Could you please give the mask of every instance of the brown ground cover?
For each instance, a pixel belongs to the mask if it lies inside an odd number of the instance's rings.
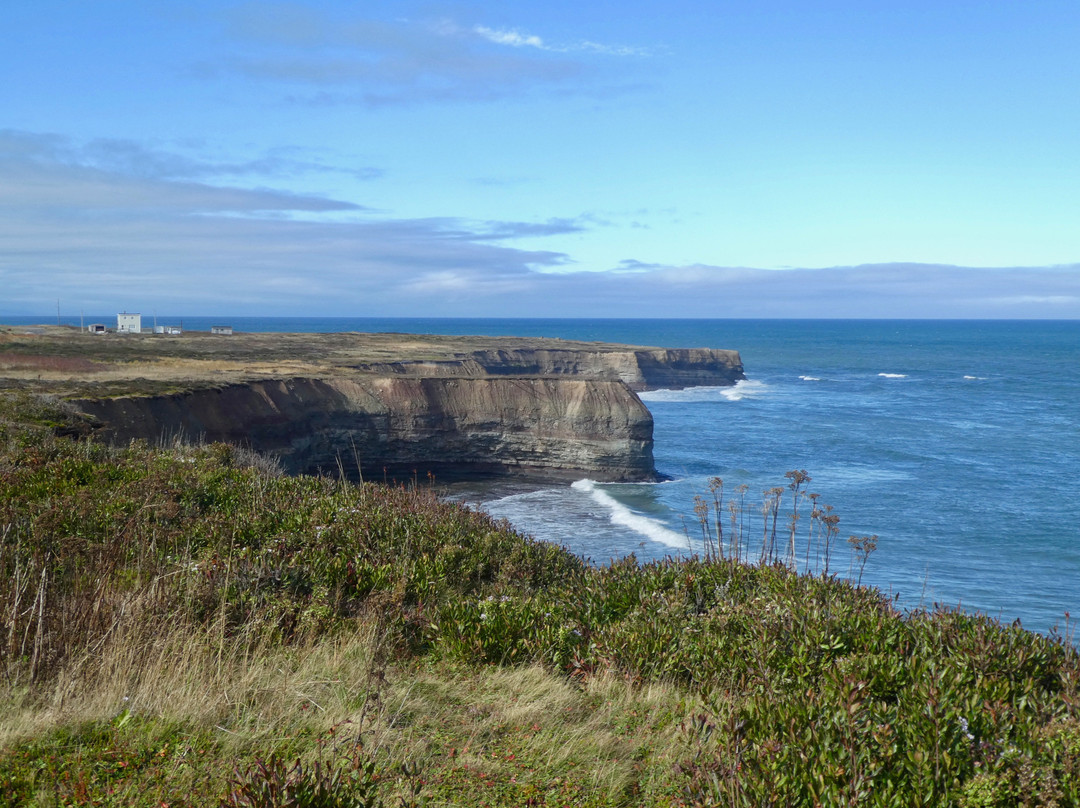
[[[122,393],[155,394],[260,379],[294,376],[329,377],[360,372],[367,366],[384,363],[452,361],[477,351],[558,349],[625,350],[625,346],[536,338],[469,336],[458,337],[391,333],[238,333],[223,335],[192,331],[177,335],[143,334],[94,334],[63,326],[0,326],[0,388],[31,390],[64,396],[115,395]]]

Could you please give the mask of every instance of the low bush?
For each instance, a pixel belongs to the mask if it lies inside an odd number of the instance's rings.
[[[394,792],[402,804],[419,804],[425,793],[461,796],[471,777],[498,796],[472,804],[505,804],[573,793],[575,802],[710,805],[1080,805],[1080,661],[1071,642],[949,610],[902,614],[880,593],[810,564],[810,542],[826,564],[837,534],[835,515],[814,500],[807,544],[766,528],[758,550],[740,530],[716,528],[724,506],[718,485],[702,511],[705,536],[717,536],[706,558],[590,566],[561,548],[527,539],[482,513],[441,501],[432,490],[281,476],[261,460],[226,446],[159,448],[136,444],[119,450],[56,436],[73,417],[58,404],[6,402],[0,413],[0,647],[5,721],[0,732],[0,804],[122,804],[140,789],[171,805],[370,804]],[[561,714],[558,747],[537,748],[540,721],[485,723],[462,696],[458,718],[442,718],[437,741],[409,735],[408,726],[434,720],[412,709],[411,679],[451,693],[476,672],[537,665],[573,688],[612,678],[631,690],[662,689],[661,721],[621,713],[589,735],[646,724],[664,743],[642,740],[635,760],[618,762],[615,740],[601,750],[565,729],[612,706],[588,701]],[[532,763],[518,765],[504,738],[513,738]],[[809,477],[799,471],[787,488],[798,497]],[[608,766],[612,788],[589,796]],[[487,749],[488,758],[459,757],[474,747]],[[340,764],[341,749],[365,751]],[[580,744],[591,764],[570,752]]]

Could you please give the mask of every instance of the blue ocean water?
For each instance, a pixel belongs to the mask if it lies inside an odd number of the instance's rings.
[[[655,456],[658,469],[673,479],[661,484],[596,484],[589,481],[501,495],[476,490],[475,501],[525,531],[599,562],[633,553],[645,560],[700,550],[700,529],[693,509],[695,495],[708,496],[709,478],[722,477],[729,495],[740,484],[748,485],[747,503],[760,503],[763,489],[786,485],[784,472],[805,468],[813,479],[808,487],[840,514],[840,547],[832,569],[848,573],[847,536],[877,534],[879,547],[867,563],[863,580],[896,597],[902,607],[958,606],[1042,631],[1065,626],[1065,613],[1080,614],[1080,321],[564,320],[343,318],[237,318],[226,322],[241,331],[358,331],[545,336],[662,346],[732,348],[741,352],[748,380],[733,388],[703,388],[642,394],[655,419]],[[221,318],[158,317],[158,322],[202,330],[227,321]],[[8,317],[3,322],[28,322],[35,319]]]

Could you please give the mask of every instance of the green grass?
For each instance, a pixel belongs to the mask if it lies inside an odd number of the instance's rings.
[[[24,396],[0,402],[0,805],[250,805],[272,793],[292,795],[293,804],[471,805],[1080,805],[1080,663],[1070,642],[948,610],[901,615],[881,593],[820,572],[795,574],[792,562],[752,565],[713,553],[706,559],[592,567],[560,548],[530,540],[483,514],[439,500],[430,490],[282,476],[262,458],[225,446],[110,449],[79,438],[77,419],[63,404]]]

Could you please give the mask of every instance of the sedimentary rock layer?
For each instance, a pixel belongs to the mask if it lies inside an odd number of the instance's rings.
[[[307,372],[286,377],[253,376],[214,383],[209,370],[185,392],[77,400],[79,407],[102,422],[101,435],[116,443],[138,438],[153,442],[176,439],[229,442],[276,456],[290,473],[345,470],[368,478],[426,476],[429,472],[443,480],[490,475],[587,476],[602,480],[654,480],[652,417],[634,391],[653,388],[733,384],[744,377],[738,352],[706,349],[669,349],[580,344],[564,347],[554,339],[526,348],[521,340],[504,340],[505,348],[454,342],[456,338],[430,338],[402,346],[403,358],[389,361],[362,356],[366,343],[388,338],[340,337],[326,349],[334,361],[320,364],[319,350],[297,342],[299,335],[285,335],[293,349],[308,348]],[[265,375],[257,361],[269,351],[283,348],[272,344],[256,346],[249,364],[241,366]],[[188,353],[209,351],[217,345],[193,339]],[[244,344],[237,340],[227,344],[235,354]],[[163,351],[176,343],[161,343]]]
[[[298,378],[247,383],[168,396],[120,398],[76,401],[80,409],[104,422],[103,435],[116,443],[138,438],[153,442],[176,439],[229,442],[276,456],[288,472],[336,472],[340,465],[351,475],[360,467],[366,478],[426,476],[429,472],[441,480],[490,475],[553,477],[587,474],[603,480],[645,480],[654,478],[651,413],[623,382],[577,378],[422,378],[364,375],[354,380]]]
[[[356,366],[358,370],[387,374],[427,377],[468,377],[510,375],[555,376],[576,376],[586,378],[620,380],[636,391],[663,388],[674,389],[706,385],[731,385],[744,378],[742,362],[737,351],[712,349],[606,348],[593,350],[565,349],[527,349],[479,350],[462,354],[452,359],[424,360],[364,364]]]

